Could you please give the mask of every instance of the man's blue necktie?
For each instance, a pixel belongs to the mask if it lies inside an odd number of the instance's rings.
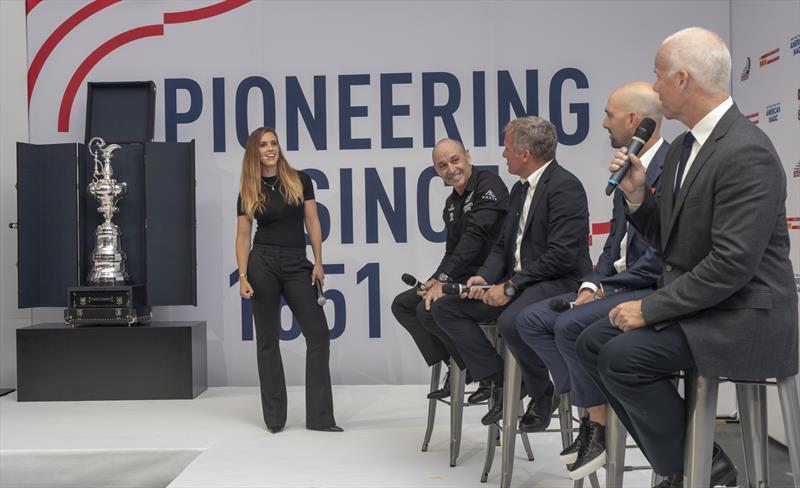
[[[687,162],[691,153],[692,147],[695,139],[691,132],[687,132],[683,140],[681,157],[677,171],[675,181],[676,181],[673,194],[673,207],[677,200],[681,187],[681,183]]]

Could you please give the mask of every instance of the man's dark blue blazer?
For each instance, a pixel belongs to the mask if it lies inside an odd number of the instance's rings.
[[[624,195],[618,188],[614,193],[610,232],[595,270],[584,278],[583,282],[591,282],[598,286],[602,285],[605,294],[609,295],[625,290],[635,290],[647,288],[655,288],[662,271],[662,262],[660,254],[645,240],[633,226],[628,224],[624,210]],[[654,193],[659,190],[661,178],[662,165],[670,144],[664,141],[652,159],[646,171],[646,185]],[[617,273],[613,265],[620,257],[620,245],[627,229],[628,235],[626,257],[627,268],[623,272]]]

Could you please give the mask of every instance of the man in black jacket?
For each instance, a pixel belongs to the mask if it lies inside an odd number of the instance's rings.
[[[462,282],[475,273],[490,252],[495,238],[501,228],[508,204],[508,191],[503,181],[493,172],[473,168],[469,153],[460,141],[453,139],[443,139],[437,143],[432,153],[434,171],[454,189],[446,201],[443,213],[447,234],[445,253],[437,269],[424,285],[424,289],[413,288],[397,295],[392,304],[392,312],[400,324],[408,330],[428,365],[432,366],[441,360],[447,365],[451,355],[462,370],[466,367],[447,335],[438,328],[430,312],[431,303],[442,296],[442,284],[457,281]],[[429,394],[429,398],[444,398],[449,396],[449,383],[446,375],[443,387]],[[488,390],[479,390],[476,396],[470,399],[474,402],[488,397]]]
[[[479,324],[496,318],[498,330],[520,364],[527,393],[532,399],[522,421],[534,431],[545,430],[555,406],[554,390],[545,365],[532,349],[523,342],[515,328],[515,319],[520,310],[543,299],[575,289],[581,277],[591,270],[588,244],[589,226],[586,194],[579,180],[555,161],[557,139],[554,124],[541,118],[529,116],[511,121],[506,127],[504,156],[507,160],[508,171],[521,179],[511,190],[509,209],[501,232],[490,254],[478,272],[467,280],[467,286],[494,284],[487,289],[474,288],[460,299],[455,296],[446,297],[434,303],[433,314],[436,322],[449,336],[475,379],[490,379],[493,384],[494,407],[483,417],[482,423],[488,425],[502,418],[502,400],[503,362],[480,329]]]

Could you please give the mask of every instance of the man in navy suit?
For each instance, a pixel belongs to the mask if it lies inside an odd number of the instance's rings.
[[[513,120],[506,126],[504,155],[508,164],[508,171],[519,178],[509,197],[509,208],[501,233],[490,254],[476,274],[466,281],[468,286],[493,284],[489,289],[470,289],[468,301],[455,296],[445,297],[433,303],[433,314],[436,322],[449,336],[475,379],[492,381],[494,405],[482,419],[484,426],[496,422],[502,417],[502,390],[504,363],[478,326],[481,322],[496,319],[498,331],[519,362],[527,394],[532,398],[521,422],[537,430],[546,429],[554,408],[554,389],[545,366],[535,353],[522,340],[516,331],[514,320],[521,309],[531,304],[576,288],[581,277],[591,270],[588,243],[589,228],[587,200],[581,181],[555,161],[557,139],[555,125],[541,118],[529,116]]]
[[[662,263],[659,255],[625,219],[623,193],[616,190],[613,199],[613,207],[610,232],[595,270],[583,278],[583,283],[574,291],[556,297],[565,307],[568,301],[573,308],[562,312],[551,309],[548,299],[529,306],[521,311],[516,320],[516,326],[520,336],[543,360],[553,377],[557,393],[570,392],[572,404],[587,409],[588,417],[582,418],[578,436],[574,443],[561,451],[561,460],[569,465],[570,478],[581,479],[601,467],[605,461],[605,431],[606,401],[602,393],[584,370],[577,357],[576,342],[581,332],[595,321],[605,316],[617,304],[645,296],[654,290],[662,269]],[[659,187],[662,163],[670,145],[659,136],[663,109],[651,82],[634,82],[614,89],[607,102],[603,127],[609,131],[611,144],[615,148],[625,147],[629,144],[641,120],[647,116],[656,122],[656,128],[640,152],[640,158],[647,169],[646,183],[651,192],[656,192]]]

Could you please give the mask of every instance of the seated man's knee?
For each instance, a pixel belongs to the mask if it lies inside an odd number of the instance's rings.
[[[456,317],[455,313],[461,304],[461,299],[456,296],[444,296],[432,303],[430,312],[433,316],[435,321],[440,325]]]
[[[579,337],[586,327],[581,321],[577,320],[577,315],[566,312],[559,315],[553,327],[553,332],[556,342],[559,347],[564,346],[574,347]]]

